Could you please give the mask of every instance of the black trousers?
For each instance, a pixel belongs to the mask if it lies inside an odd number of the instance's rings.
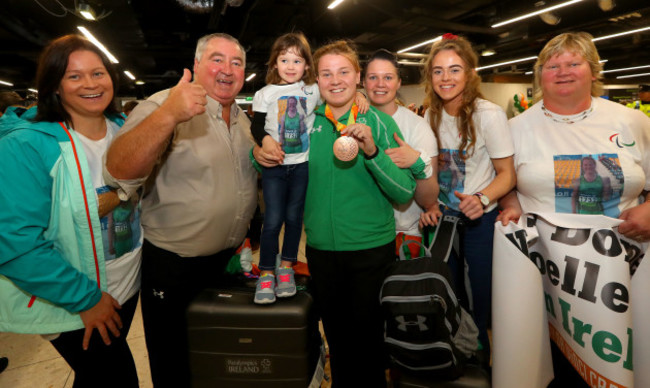
[[[227,249],[211,256],[197,257],[181,257],[174,253],[157,247],[145,240],[143,246],[142,279],[141,296],[143,323],[153,383],[156,388],[167,387],[182,388],[191,386],[191,378],[188,348],[186,311],[193,299],[203,290],[210,287],[218,287],[221,283],[225,267],[234,253],[235,249]]]
[[[82,345],[85,329],[81,329],[63,333],[51,343],[76,373],[73,388],[119,387],[130,388],[138,388],[139,384],[134,360],[126,339],[133,319],[138,299],[138,292],[124,303],[118,313],[121,319],[123,326],[120,332],[120,337],[115,337],[109,332],[111,339],[111,345],[105,345],[99,333],[95,329],[92,334],[88,349],[84,351]]]
[[[379,291],[385,277],[387,266],[394,260],[395,244],[393,239],[389,244],[375,248],[357,251],[323,251],[307,246],[306,253],[309,268],[312,278],[312,291],[316,307],[320,314],[329,348],[333,388],[356,387],[370,387],[377,388],[386,387],[385,371],[388,359],[383,342],[383,317],[379,302]]]

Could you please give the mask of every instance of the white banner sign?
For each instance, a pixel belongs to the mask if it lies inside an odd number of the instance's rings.
[[[511,224],[505,227],[497,222],[494,245],[492,330],[493,336],[493,386],[501,388],[545,388],[553,378],[549,338],[554,341],[585,381],[593,388],[638,387],[650,387],[650,271],[643,258],[648,246],[618,235],[617,226],[623,221],[603,216],[593,216],[566,214],[540,214],[521,217],[519,225]]]

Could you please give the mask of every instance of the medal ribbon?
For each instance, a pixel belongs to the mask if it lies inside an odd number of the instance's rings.
[[[329,105],[326,105],[325,110],[325,115],[327,119],[331,121],[334,125],[336,130],[340,133],[340,131],[350,125],[355,123],[358,113],[358,106],[355,104],[353,104],[346,124],[341,123],[337,121],[334,117]]]

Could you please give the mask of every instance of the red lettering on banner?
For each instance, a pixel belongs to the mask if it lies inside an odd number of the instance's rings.
[[[549,332],[551,340],[556,343],[556,344],[574,368],[587,383],[593,388],[626,388],[626,387],[608,379],[592,368],[579,357],[564,339],[558,330],[553,325],[549,323]]]

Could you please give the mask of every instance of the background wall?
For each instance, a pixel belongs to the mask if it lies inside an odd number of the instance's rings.
[[[532,84],[522,83],[499,83],[483,82],[481,85],[481,92],[486,99],[500,106],[506,113],[508,118],[511,118],[518,113],[514,105],[514,98],[515,94],[522,94],[526,97],[529,88],[532,90]],[[637,98],[638,85],[634,84],[627,84],[625,85],[606,85],[604,88],[604,96],[610,97],[614,101],[625,103],[632,101]],[[424,90],[420,85],[406,85],[401,87],[398,93],[398,97],[407,107],[410,103],[414,103],[418,106],[421,105],[425,97]],[[527,97],[529,101],[529,105],[532,105],[532,97]]]
[[[514,95],[520,93],[526,96],[528,88],[532,88],[532,84],[498,83],[484,83],[481,84],[481,91],[486,99],[502,107],[509,118],[513,117],[515,113],[514,102]],[[417,105],[421,105],[425,97],[424,88],[418,85],[404,85],[399,91],[398,96],[403,103],[408,106],[411,102]]]

